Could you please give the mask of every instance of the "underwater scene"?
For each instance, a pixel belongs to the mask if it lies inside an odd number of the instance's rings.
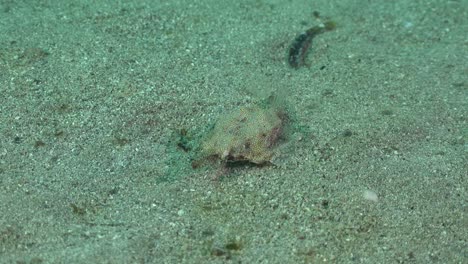
[[[468,6],[466,1],[452,1],[250,0],[62,1],[0,0],[0,263],[374,263],[468,263]]]

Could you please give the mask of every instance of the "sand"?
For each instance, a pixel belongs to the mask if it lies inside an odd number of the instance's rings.
[[[180,0],[165,1],[0,1],[0,263],[468,263],[468,92],[467,7],[465,1],[279,1],[253,1]],[[199,142],[220,116],[239,107],[266,99],[271,93],[281,97],[290,121],[272,166],[241,164],[227,169],[214,161],[192,169]],[[294,69],[288,65],[288,48],[299,33],[328,20],[335,21],[337,29],[315,36],[302,68]]]

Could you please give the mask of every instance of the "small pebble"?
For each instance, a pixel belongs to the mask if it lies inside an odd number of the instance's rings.
[[[365,190],[367,191],[364,191],[363,195],[364,199],[374,202],[378,202],[378,195],[374,192],[369,190]]]

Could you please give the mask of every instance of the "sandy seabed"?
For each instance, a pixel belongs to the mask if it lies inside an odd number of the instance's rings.
[[[468,123],[468,53],[467,46],[468,10],[462,1],[312,1],[214,1],[0,1],[0,263],[468,263]],[[199,142],[221,114],[264,99],[273,94],[279,95],[288,110],[289,129],[277,150],[274,166],[237,165],[225,170],[214,164],[191,168]],[[295,70],[288,65],[288,49],[298,34],[331,19],[337,28],[314,37],[301,67]]]

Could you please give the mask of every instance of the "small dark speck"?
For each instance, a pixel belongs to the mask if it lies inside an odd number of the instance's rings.
[[[388,115],[386,116],[393,115],[393,111],[391,110],[385,110],[381,111],[382,116],[383,115]]]
[[[330,97],[334,96],[334,91],[330,89],[327,89],[322,92],[322,96],[326,97]]]
[[[347,129],[343,131],[342,135],[345,137],[349,137],[353,135],[353,132],[351,130]]]
[[[86,213],[86,209],[82,207],[80,207],[73,203],[71,203],[70,206],[72,208],[72,212],[76,215],[85,215]]]
[[[213,236],[215,234],[213,230],[208,229],[201,232],[202,236],[207,237]]]
[[[35,257],[31,259],[29,263],[32,264],[40,264],[44,262],[44,260],[40,258],[36,257]]]
[[[54,136],[59,137],[65,136],[64,135],[64,131],[60,130],[58,132],[57,130],[54,134]]]
[[[280,215],[280,219],[285,220],[289,219],[289,218],[288,214],[284,213]]]
[[[46,145],[45,142],[44,142],[41,140],[37,140],[34,145],[35,148],[44,147]]]
[[[59,156],[56,155],[52,157],[51,156],[50,163],[53,164],[57,163],[58,159],[59,161]]]
[[[21,141],[23,141],[21,137],[17,136],[15,137],[14,137],[13,141],[15,144],[19,144],[23,142]]]
[[[327,200],[322,200],[321,204],[324,209],[328,209],[329,205],[329,201]]]
[[[230,242],[225,245],[225,248],[228,250],[233,250],[237,251],[242,249],[242,244],[241,244],[238,242]]]
[[[126,138],[116,137],[115,137],[113,141],[114,145],[118,147],[122,147],[130,143],[130,140]]]
[[[458,83],[453,83],[452,86],[459,88],[461,88],[467,85],[463,82],[456,82]]]
[[[114,195],[118,193],[118,188],[111,188],[113,189],[109,190],[108,194],[110,195]]]

